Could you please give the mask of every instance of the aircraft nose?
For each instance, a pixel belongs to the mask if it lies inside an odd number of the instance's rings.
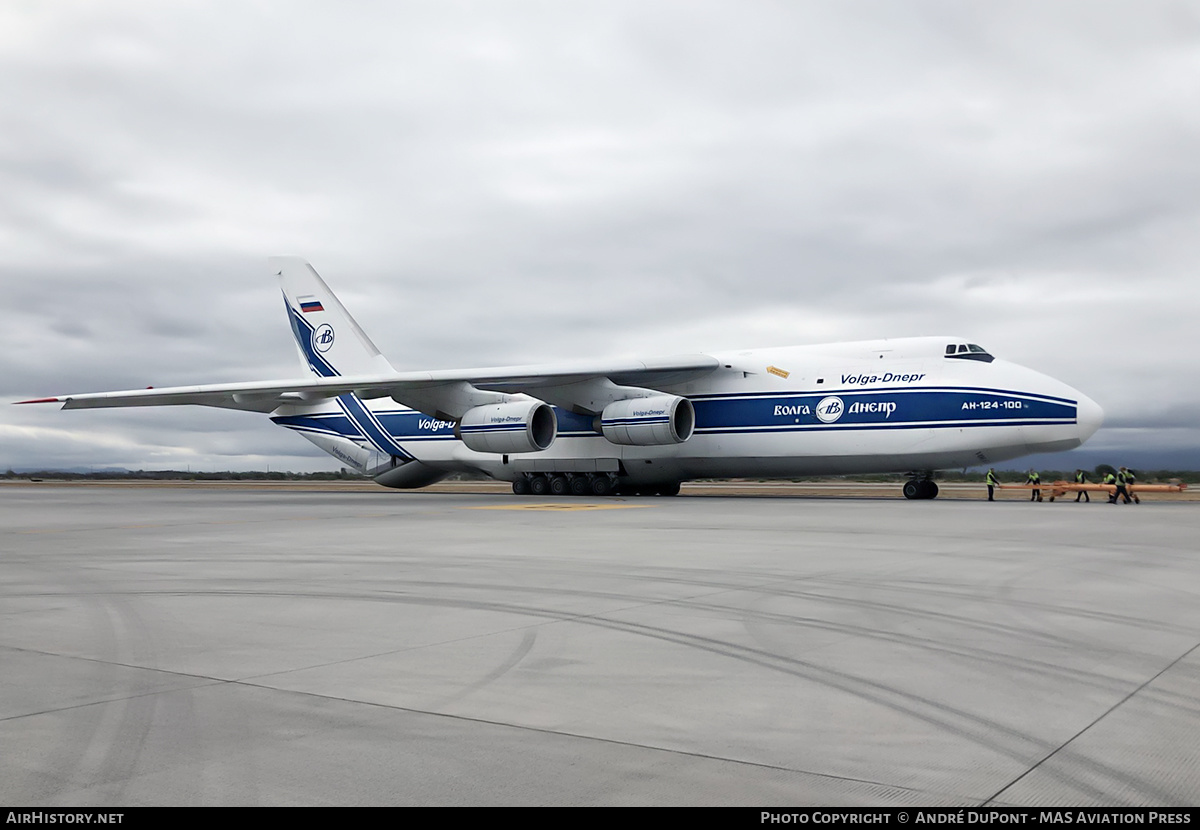
[[[1080,429],[1080,440],[1086,440],[1097,431],[1104,421],[1104,412],[1098,404],[1087,396],[1077,393],[1077,422]]]

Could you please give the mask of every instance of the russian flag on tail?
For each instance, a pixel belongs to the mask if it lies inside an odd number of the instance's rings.
[[[305,313],[324,311],[323,306],[319,300],[313,295],[305,295],[297,298],[301,311]]]

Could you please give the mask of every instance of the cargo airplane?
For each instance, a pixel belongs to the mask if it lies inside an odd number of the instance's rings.
[[[67,395],[20,403],[62,403],[64,409],[173,405],[198,405],[261,412],[385,487],[417,488],[464,470],[511,482],[515,493],[543,495],[676,494],[682,481],[703,478],[776,478],[826,474],[908,473],[902,492],[910,499],[936,498],[935,471],[998,463],[1029,454],[1068,450],[1080,445],[1100,427],[1104,413],[1094,401],[1060,381],[994,357],[985,349],[958,336],[905,338],[652,358],[455,370],[396,372],[307,261],[289,257],[269,261],[281,284],[289,322],[308,378]]]

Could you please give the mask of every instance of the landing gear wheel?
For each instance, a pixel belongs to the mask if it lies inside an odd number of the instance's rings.
[[[604,496],[609,495],[612,491],[612,483],[608,476],[602,475],[598,475],[591,479],[591,491],[593,495],[600,496]]]
[[[543,496],[549,491],[549,483],[547,479],[544,475],[535,475],[530,478],[529,484],[532,495]]]
[[[512,488],[514,495],[526,495],[530,493],[530,484],[529,479],[524,476],[521,476],[513,481]]]
[[[549,482],[549,490],[552,495],[559,496],[567,495],[570,491],[569,484],[565,476],[556,474],[550,477]]]
[[[661,486],[658,491],[660,495],[669,497],[678,495],[681,488],[680,482],[676,481]]]
[[[939,492],[936,483],[928,479],[911,479],[903,485],[903,493],[906,499],[923,500],[930,500],[936,498]]]
[[[573,496],[582,496],[587,495],[590,491],[589,483],[586,477],[577,475],[570,478],[570,491]]]

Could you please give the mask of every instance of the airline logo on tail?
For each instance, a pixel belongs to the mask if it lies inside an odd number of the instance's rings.
[[[312,345],[315,350],[322,353],[327,352],[332,346],[335,339],[335,335],[333,327],[330,324],[326,323],[318,327],[312,334]]]

